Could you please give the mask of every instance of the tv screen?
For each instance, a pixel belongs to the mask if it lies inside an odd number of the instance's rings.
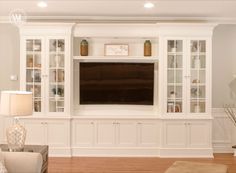
[[[140,105],[153,105],[154,71],[154,63],[87,63],[80,63],[80,104],[105,104]]]

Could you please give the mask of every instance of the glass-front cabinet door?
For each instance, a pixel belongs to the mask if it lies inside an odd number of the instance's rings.
[[[48,63],[48,72],[49,76],[48,80],[49,84],[48,95],[48,111],[51,112],[64,112],[65,104],[65,91],[64,93],[65,87],[65,39],[57,39],[51,38],[49,39],[48,40],[48,54],[49,58]]]
[[[184,70],[183,66],[184,58],[183,56],[184,48],[183,40],[174,40],[169,39],[171,40],[167,40],[167,48],[166,46],[167,52],[167,63],[166,61],[167,67],[167,89],[166,98],[167,96],[166,105],[166,112],[169,113],[182,113],[183,111],[183,84],[184,86],[183,80],[183,76]]]
[[[207,53],[206,40],[190,40],[189,46],[190,52],[190,59],[189,63],[190,71],[190,77],[189,75],[190,81],[190,97],[188,102],[190,107],[189,109],[190,113],[205,113],[206,111],[206,84],[207,86],[206,79],[206,71],[207,57],[206,59]]]
[[[27,91],[31,91],[33,94],[33,106],[34,112],[42,112],[42,104],[43,100],[42,91],[42,46],[42,39],[25,39],[25,54],[26,58],[25,65],[26,69],[25,70],[25,76],[26,74],[25,80],[26,86],[23,87],[25,87]]]
[[[166,83],[165,96],[165,100],[166,104],[164,108],[167,114],[175,114],[177,115],[182,113],[187,116],[200,114],[209,113],[210,101],[209,99],[210,97],[209,85],[210,81],[210,72],[209,68],[210,60],[208,48],[209,46],[209,42],[207,38],[199,39],[189,38],[177,39],[165,39],[165,54],[164,65],[166,73],[165,78]]]

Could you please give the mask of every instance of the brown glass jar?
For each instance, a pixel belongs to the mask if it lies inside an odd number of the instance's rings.
[[[83,56],[88,56],[88,44],[87,40],[82,40],[80,44],[80,55]]]
[[[151,56],[152,54],[152,45],[150,40],[146,40],[144,43],[144,56]]]

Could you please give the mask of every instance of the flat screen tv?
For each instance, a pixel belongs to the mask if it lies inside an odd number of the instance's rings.
[[[88,105],[97,104],[95,105],[104,104],[110,104],[133,105],[153,105],[154,81],[154,63],[87,63],[80,63],[80,104],[84,105]]]

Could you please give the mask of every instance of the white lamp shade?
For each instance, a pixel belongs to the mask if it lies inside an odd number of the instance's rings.
[[[33,103],[32,102],[32,92],[20,91],[2,91],[1,94],[1,98],[0,111],[1,115],[16,116],[23,116],[32,115]]]

